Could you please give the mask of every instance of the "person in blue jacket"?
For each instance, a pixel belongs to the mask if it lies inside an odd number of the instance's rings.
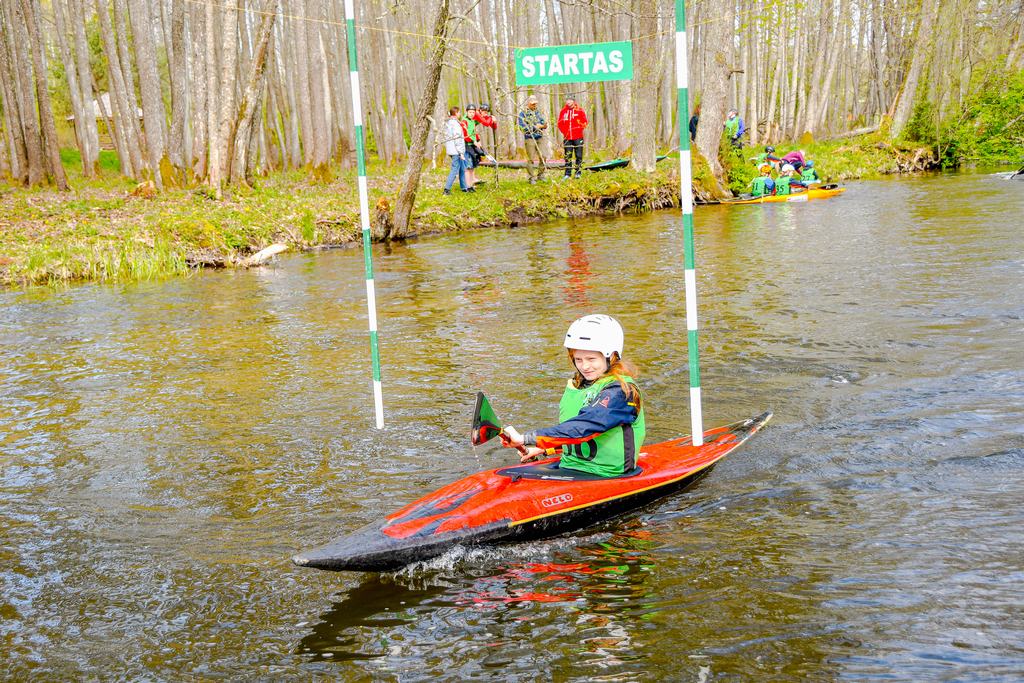
[[[545,455],[561,455],[559,468],[608,477],[621,475],[634,469],[645,437],[645,414],[641,394],[635,382],[636,367],[622,358],[624,335],[620,324],[610,316],[598,314],[585,316],[573,322],[566,335],[564,342],[574,374],[567,384],[559,404],[559,425],[522,433],[507,429],[501,436],[505,446],[527,448],[520,461],[526,462]]]
[[[743,120],[738,114],[738,110],[734,108],[729,110],[726,121],[724,125],[732,146],[737,149],[743,148],[741,139],[746,130]]]

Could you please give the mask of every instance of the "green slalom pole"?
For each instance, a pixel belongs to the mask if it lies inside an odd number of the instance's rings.
[[[688,70],[685,7],[685,0],[676,0],[676,61],[679,133],[681,204],[684,239],[684,265],[686,317],[688,336],[688,343],[692,444],[697,447],[703,444],[703,427],[699,365],[694,234],[693,221],[692,178],[690,143],[688,127],[689,118],[688,99]]]
[[[358,174],[358,188],[365,268],[370,344],[371,349],[376,428],[383,428],[384,421],[376,310],[375,291],[371,247],[368,189],[366,173],[364,137],[361,108],[360,85],[357,56],[354,9],[354,0],[345,0],[345,10],[353,113]]]

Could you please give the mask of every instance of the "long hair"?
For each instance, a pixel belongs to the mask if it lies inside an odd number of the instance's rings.
[[[627,376],[637,380],[639,370],[632,362],[622,359],[617,352],[613,352],[608,369],[601,377],[613,376],[617,379],[628,401],[635,405],[638,413],[642,406],[642,397],[636,386],[625,381],[622,377]],[[574,362],[572,349],[567,349],[569,361],[574,371],[572,380],[573,387],[579,389],[586,380],[576,367]]]

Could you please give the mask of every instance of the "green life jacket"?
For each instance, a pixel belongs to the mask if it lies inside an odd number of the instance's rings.
[[[801,180],[807,182],[817,181],[820,180],[815,169],[811,168],[810,169],[804,168],[801,173]]]
[[[467,134],[471,141],[476,142],[475,130],[477,123],[475,120],[464,116],[461,119],[467,123]]]
[[[775,194],[780,196],[785,195],[789,195],[792,193],[790,184],[791,180],[791,177],[787,175],[783,175],[776,179],[776,187]]]
[[[616,476],[633,469],[645,437],[645,414],[641,407],[635,421],[629,425],[621,425],[598,435],[589,441],[563,447],[566,452],[561,458],[559,466],[604,476]],[[559,421],[563,422],[577,416],[582,409],[594,403],[603,389],[618,379],[612,375],[598,380],[591,385],[577,390],[570,379],[559,403]],[[622,377],[625,381],[635,387],[635,381],[629,377]]]
[[[752,197],[760,197],[766,195],[766,187],[768,176],[757,176],[752,182]]]

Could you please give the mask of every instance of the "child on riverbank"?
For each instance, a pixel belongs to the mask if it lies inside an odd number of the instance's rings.
[[[559,424],[548,428],[501,436],[504,445],[512,447],[527,446],[521,461],[526,462],[545,455],[561,454],[560,468],[575,470],[608,477],[620,475],[633,469],[645,436],[645,416],[640,392],[635,382],[636,366],[622,358],[624,335],[620,324],[610,316],[598,314],[585,316],[571,323],[564,342],[574,374],[567,384],[559,404]]]

